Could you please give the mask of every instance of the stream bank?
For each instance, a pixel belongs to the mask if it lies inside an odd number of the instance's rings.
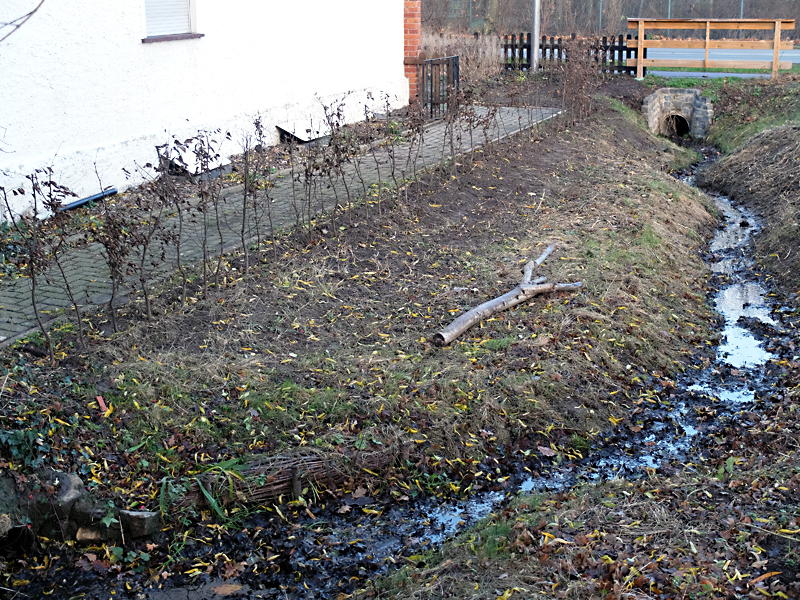
[[[724,319],[715,357],[699,356],[673,384],[654,387],[630,402],[635,406],[599,444],[588,460],[575,464],[560,493],[542,495],[542,485],[524,486],[541,494],[521,495],[494,512],[479,526],[449,543],[424,563],[380,582],[372,595],[382,598],[498,598],[544,596],[561,598],[618,597],[643,594],[653,597],[800,597],[800,535],[800,457],[800,427],[796,421],[800,407],[800,310],[778,293],[773,276],[760,272],[753,255],[753,239],[766,226],[759,216],[746,207],[714,192],[708,192],[721,214],[720,229],[703,254],[713,273],[711,301]],[[694,172],[681,178],[694,186]]]
[[[377,448],[396,432],[416,445],[410,463],[374,477],[368,474],[308,497],[307,507],[283,497],[253,513],[228,505],[230,520],[221,525],[212,514],[177,514],[170,530],[147,544],[129,543],[119,559],[120,546],[100,545],[74,553],[59,543],[43,543],[48,568],[12,567],[23,591],[64,597],[71,592],[102,596],[112,585],[117,593],[153,595],[152,585],[170,586],[175,594],[213,583],[215,576],[250,587],[253,595],[345,594],[362,587],[386,566],[376,550],[386,541],[403,545],[389,560],[433,567],[436,556],[431,539],[475,514],[467,505],[447,511],[448,523],[437,522],[417,497],[461,497],[479,490],[500,495],[504,513],[518,483],[529,477],[554,490],[582,472],[581,460],[600,430],[624,428],[628,413],[652,404],[645,391],[656,385],[671,391],[675,373],[694,356],[714,357],[707,326],[714,317],[705,302],[707,285],[697,250],[712,222],[703,198],[662,171],[685,153],[643,131],[624,104],[610,102],[614,108],[555,137],[507,142],[495,152],[477,155],[470,170],[409,195],[412,206],[388,212],[374,227],[358,213],[344,235],[294,253],[285,272],[262,271],[183,314],[133,328],[118,340],[104,340],[87,357],[70,356],[72,385],[31,363],[14,362],[14,378],[37,386],[36,397],[15,381],[11,397],[23,407],[32,399],[49,409],[58,436],[54,451],[65,455],[77,443],[74,468],[92,471],[98,495],[158,510],[161,481],[176,481],[236,456],[256,438],[267,452],[310,444],[326,452],[348,443]],[[426,341],[452,313],[510,288],[519,280],[517,264],[552,239],[563,249],[543,266],[552,280],[586,280],[586,293],[529,303],[503,318],[486,322],[452,348],[436,349]],[[100,392],[116,409],[111,419],[85,406]],[[83,419],[75,429],[57,425],[74,411]],[[87,380],[74,374],[89,371],[97,391],[82,390]],[[673,423],[666,405],[659,418],[664,428]],[[527,150],[529,143],[543,150],[534,157]],[[25,425],[14,412],[15,426]]]
[[[781,418],[796,411],[797,390],[781,389],[800,357],[789,356],[800,317],[789,307],[774,302],[768,277],[758,272],[751,254],[752,238],[762,227],[759,217],[721,195],[710,196],[722,215],[720,229],[703,254],[713,273],[711,302],[724,318],[716,354],[698,353],[675,380],[664,379],[616,403],[627,410],[612,429],[595,438],[595,446],[586,458],[546,452],[540,446],[536,461],[524,449],[485,458],[478,468],[503,473],[496,491],[480,493],[466,501],[438,504],[432,500],[406,505],[386,504],[360,487],[337,512],[328,511],[288,529],[284,538],[268,535],[269,523],[257,514],[246,521],[244,531],[262,527],[270,548],[290,550],[292,572],[314,565],[317,572],[306,570],[303,587],[289,593],[294,578],[280,572],[239,572],[233,560],[231,580],[213,580],[166,591],[142,590],[139,597],[169,600],[227,594],[256,598],[340,598],[393,565],[411,565],[379,581],[364,597],[422,597],[495,598],[516,590],[521,595],[557,591],[556,597],[622,594],[625,590],[663,597],[693,589],[738,597],[757,590],[794,597],[800,586],[794,579],[792,544],[782,545],[782,531],[800,530],[796,515],[777,504],[800,496],[800,482],[790,441],[796,437],[794,426]],[[220,555],[236,555],[236,540],[219,537],[213,544]],[[639,558],[644,549],[662,548],[664,554],[646,562]],[[711,512],[709,502],[724,498],[732,501],[725,511]],[[744,565],[737,562],[737,545],[746,548],[754,559]],[[362,513],[381,512],[381,519],[364,522]],[[769,526],[777,527],[778,541],[770,539]],[[89,592],[85,598],[101,598],[102,592]],[[457,535],[483,518],[479,527]],[[251,566],[264,558],[250,554]],[[770,502],[781,518],[770,515]],[[693,185],[693,173],[682,178]],[[789,450],[787,457],[769,460]],[[493,575],[495,588],[485,583]]]
[[[785,387],[799,368],[794,342],[800,327],[800,314],[775,300],[769,277],[759,272],[752,256],[752,238],[764,227],[756,214],[720,195],[709,194],[721,215],[720,229],[703,254],[713,273],[710,301],[724,319],[715,356],[700,352],[677,379],[660,381],[617,403],[628,410],[612,429],[595,438],[595,446],[587,458],[538,451],[543,457],[533,462],[523,451],[487,457],[478,467],[506,473],[496,491],[477,494],[468,501],[440,504],[430,501],[404,506],[386,505],[363,489],[346,502],[347,510],[317,514],[317,520],[293,528],[283,543],[292,550],[294,572],[316,562],[318,574],[307,572],[303,588],[290,593],[291,580],[273,572],[266,590],[263,575],[243,573],[227,582],[218,579],[165,592],[145,591],[141,597],[169,600],[197,597],[219,590],[249,597],[340,598],[392,565],[406,565],[359,597],[491,598],[553,593],[559,598],[643,593],[664,598],[696,590],[712,597],[744,597],[750,593],[797,596],[800,583],[795,577],[793,538],[800,532],[800,518],[791,502],[800,501],[800,461],[796,458],[798,389]],[[382,518],[366,524],[357,512],[382,511]],[[257,516],[245,524],[247,529],[268,525]],[[219,539],[219,552],[235,550]],[[694,173],[681,178],[693,185]],[[281,543],[273,537],[269,544],[278,549]],[[477,528],[458,534],[483,519]]]

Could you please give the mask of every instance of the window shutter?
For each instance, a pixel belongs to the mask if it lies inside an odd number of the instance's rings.
[[[189,10],[189,0],[145,0],[146,24],[147,37],[176,34],[191,33]]]

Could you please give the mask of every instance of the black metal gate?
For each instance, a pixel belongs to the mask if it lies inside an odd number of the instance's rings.
[[[460,85],[459,56],[454,56],[434,59],[424,60],[422,64],[422,100],[424,110],[434,119],[443,117],[447,110],[451,94],[459,90]]]

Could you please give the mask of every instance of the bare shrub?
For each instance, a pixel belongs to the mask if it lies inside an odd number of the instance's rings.
[[[49,236],[46,228],[47,224],[44,218],[55,195],[60,195],[60,187],[52,181],[52,168],[36,170],[25,178],[30,182],[32,202],[29,211],[15,216],[6,189],[0,186],[4,207],[9,216],[10,226],[21,252],[11,254],[10,259],[15,264],[19,273],[27,277],[30,283],[30,296],[33,312],[38,326],[48,350],[50,360],[54,363],[54,347],[47,329],[41,318],[38,302],[38,294],[39,278],[45,274],[52,259],[52,252],[49,246]],[[26,194],[26,190],[21,187],[10,191],[13,196]]]
[[[591,41],[584,39],[566,39],[562,41],[566,60],[557,62],[551,62],[543,63],[543,72],[549,77],[560,87],[559,94],[561,101],[562,119],[568,127],[579,121],[591,112],[593,103],[592,96],[593,91],[599,83],[601,77],[594,59],[591,53]]]

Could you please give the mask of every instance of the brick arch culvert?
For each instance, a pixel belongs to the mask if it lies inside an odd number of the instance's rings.
[[[713,105],[709,99],[701,96],[699,90],[695,89],[673,88],[661,88],[643,100],[642,111],[648,123],[650,130],[654,133],[669,136],[677,136],[689,135],[695,139],[704,139],[713,117]]]

